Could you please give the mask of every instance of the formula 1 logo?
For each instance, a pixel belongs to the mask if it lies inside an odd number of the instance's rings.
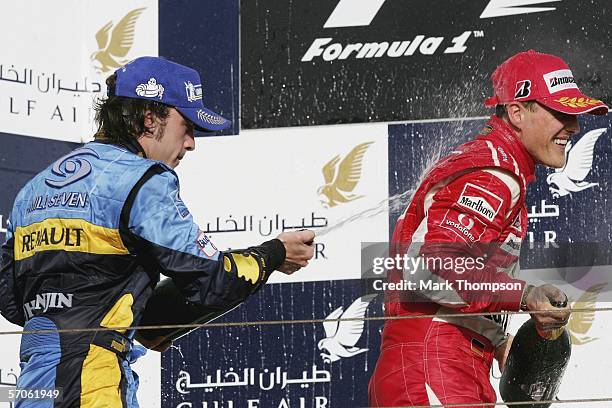
[[[64,187],[88,176],[92,169],[91,164],[85,159],[74,157],[81,155],[90,155],[99,158],[98,154],[95,151],[88,148],[80,148],[62,157],[55,162],[52,167],[51,172],[56,175],[65,178],[61,180],[45,179],[45,183],[51,187],[58,188]]]
[[[323,28],[335,28],[344,27],[369,26],[387,0],[340,0],[326,22]],[[558,2],[563,0],[490,0],[480,16],[481,19],[523,14],[551,11],[557,10],[553,7],[525,7],[537,4]]]

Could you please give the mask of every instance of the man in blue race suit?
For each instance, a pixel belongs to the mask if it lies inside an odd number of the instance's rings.
[[[305,266],[313,256],[313,231],[286,232],[258,246],[226,252],[219,251],[198,226],[179,195],[179,182],[174,169],[187,152],[195,149],[194,129],[213,131],[229,127],[229,121],[203,106],[201,80],[196,70],[156,57],[141,57],[117,70],[107,81],[109,97],[96,104],[98,129],[95,140],[62,157],[32,179],[18,194],[11,213],[6,242],[2,247],[0,277],[0,311],[6,319],[28,331],[41,330],[46,332],[23,335],[20,350],[21,372],[17,385],[21,389],[62,389],[62,400],[18,400],[16,407],[136,407],[137,376],[130,370],[130,362],[139,351],[132,343],[135,336],[147,347],[163,351],[177,334],[152,338],[145,332],[122,329],[102,331],[56,331],[66,329],[129,327],[141,324],[143,315],[150,315],[147,323],[160,324],[169,316],[179,323],[192,322],[204,317],[218,315],[238,305],[262,286],[275,269],[289,274]],[[146,304],[151,298],[165,306],[167,316],[158,319]],[[170,277],[165,288],[172,287],[173,291],[159,290],[160,273]],[[268,183],[273,180],[251,180],[250,183]]]

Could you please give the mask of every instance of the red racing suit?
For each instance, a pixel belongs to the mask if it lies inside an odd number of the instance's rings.
[[[397,222],[393,235],[392,252],[414,256],[455,260],[480,257],[481,263],[458,269],[456,264],[428,264],[413,275],[407,275],[406,269],[390,271],[389,282],[397,282],[409,276],[411,280],[450,282],[453,290],[435,291],[425,288],[416,296],[405,291],[386,291],[385,312],[387,316],[420,315],[435,315],[435,318],[415,318],[386,321],[382,334],[381,353],[369,385],[369,397],[371,406],[406,406],[415,405],[494,402],[497,398],[489,380],[489,372],[496,348],[506,341],[507,316],[462,316],[460,313],[512,311],[519,310],[525,282],[517,279],[520,244],[526,233],[528,220],[525,200],[527,184],[534,180],[535,163],[517,136],[504,121],[494,116],[476,139],[460,146],[448,156],[439,161],[426,175],[405,212]],[[501,283],[506,289],[493,291],[465,289],[459,280],[475,283]]]

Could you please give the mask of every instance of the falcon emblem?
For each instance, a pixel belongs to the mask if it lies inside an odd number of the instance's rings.
[[[97,72],[102,73],[116,69],[126,64],[129,61],[123,59],[133,46],[135,26],[138,18],[146,8],[139,8],[131,11],[126,15],[114,27],[111,20],[99,30],[95,36],[98,46],[98,50],[92,53],[90,58],[94,63]]]
[[[324,207],[330,208],[342,203],[350,202],[364,196],[352,194],[361,177],[361,173],[363,157],[366,151],[373,142],[366,142],[358,145],[351,150],[341,162],[339,154],[326,163],[322,170],[325,184],[318,189],[317,193],[325,198],[321,201]]]
[[[555,199],[573,193],[578,192],[598,185],[600,183],[595,183],[584,181],[592,169],[594,150],[595,145],[599,137],[606,132],[607,128],[599,128],[586,133],[574,146],[569,140],[566,146],[565,151],[566,161],[565,166],[561,169],[556,169],[555,172],[548,175],[546,180],[549,186],[549,189]]]
[[[367,308],[370,303],[377,295],[372,295],[366,295],[356,299],[346,310],[341,306],[336,309],[327,316],[323,324],[326,337],[318,342],[317,349],[325,351],[319,354],[325,363],[331,363],[347,357],[351,357],[368,351],[368,348],[364,348],[354,347],[364,332],[364,318]],[[360,320],[338,321],[326,321],[337,319],[358,319]]]
[[[567,326],[570,334],[572,345],[583,345],[599,339],[587,335],[593,324],[595,316],[595,311],[589,311],[587,312],[578,312],[572,313]],[[605,282],[591,287],[576,301],[571,305],[572,309],[592,309],[596,307],[596,299],[599,294],[607,284]]]

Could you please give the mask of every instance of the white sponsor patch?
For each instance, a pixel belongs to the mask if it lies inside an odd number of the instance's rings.
[[[577,85],[575,83],[574,77],[571,70],[564,69],[551,72],[543,75],[544,80],[551,94],[564,90],[573,88],[578,89]]]
[[[211,258],[215,256],[218,252],[218,250],[207,235],[202,231],[200,231],[196,240],[196,242],[202,251],[207,257]]]
[[[506,239],[499,249],[501,249],[506,252],[513,256],[518,257],[520,254],[522,239],[518,237],[512,233],[509,233]]]
[[[457,211],[448,209],[440,225],[441,227],[452,231],[464,240],[471,247],[475,242],[480,241],[481,237],[487,228],[485,223],[475,217],[462,213],[457,214]]]
[[[481,215],[488,220],[492,221],[498,213],[503,202],[501,198],[487,190],[483,188],[467,182],[462,193],[457,202],[461,206]]]

